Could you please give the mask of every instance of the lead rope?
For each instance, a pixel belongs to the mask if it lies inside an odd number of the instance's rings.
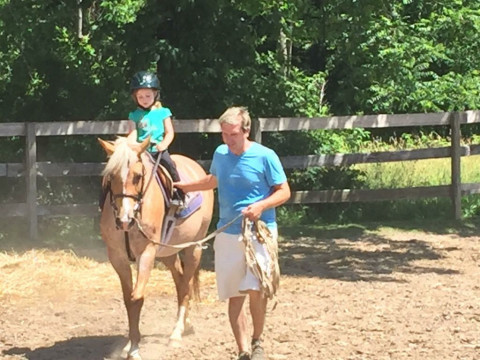
[[[216,230],[212,233],[200,240],[174,245],[165,244],[149,239],[138,222],[137,222],[139,229],[146,238],[151,242],[157,245],[165,247],[179,249],[183,249],[188,247],[197,245],[197,246],[201,245],[207,241],[211,239],[217,235],[222,232],[230,226],[236,221],[244,215],[240,214],[221,227]]]

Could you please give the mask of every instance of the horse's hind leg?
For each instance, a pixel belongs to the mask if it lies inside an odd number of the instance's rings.
[[[177,309],[177,319],[173,330],[170,336],[169,345],[175,347],[180,346],[182,339],[184,333],[193,331],[189,318],[189,303],[194,291],[193,287],[198,285],[198,279],[197,278],[198,274],[197,269],[199,265],[201,256],[201,247],[187,248],[183,258],[183,266],[178,255],[174,255],[169,257],[163,258],[162,261],[171,272],[176,287],[178,308]],[[198,293],[197,288],[194,293]],[[196,248],[199,250],[194,250]]]
[[[183,298],[179,297],[179,304],[185,303],[187,311],[185,315],[184,322],[185,326],[184,333],[193,333],[194,329],[189,317],[190,304],[189,304],[192,299],[199,299],[200,295],[199,284],[199,270],[202,253],[202,246],[192,246],[185,249],[183,255],[183,280],[185,284],[185,295]]]
[[[110,262],[117,273],[120,279],[124,302],[127,312],[129,328],[129,348],[125,349],[128,354],[127,359],[136,360],[140,360],[141,358],[139,354],[139,344],[141,336],[139,329],[139,323],[141,310],[144,302],[143,298],[136,301],[132,299],[133,284],[130,264],[125,252],[113,247],[107,247],[108,255]]]

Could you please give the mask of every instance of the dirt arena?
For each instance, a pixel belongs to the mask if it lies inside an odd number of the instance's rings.
[[[265,346],[269,359],[326,359],[330,360],[383,359],[480,359],[480,285],[479,281],[480,233],[474,228],[463,227],[457,231],[413,231],[383,228],[348,227],[334,230],[286,229],[280,244],[280,258],[283,275],[276,308],[269,312],[265,334]],[[54,251],[50,250],[0,251],[0,358],[42,360],[120,359],[127,329],[126,316],[116,275],[105,257],[103,245],[99,241],[96,247]],[[202,268],[202,300],[193,305],[191,316],[196,332],[185,337],[183,348],[170,348],[166,346],[175,316],[173,285],[169,273],[160,268],[155,270],[150,281],[141,324],[143,339],[141,351],[144,360],[163,359],[235,359],[236,350],[226,314],[226,304],[217,301],[210,250],[206,251]]]

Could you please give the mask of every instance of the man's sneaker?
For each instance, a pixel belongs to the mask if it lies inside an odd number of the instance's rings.
[[[245,352],[243,352],[239,354],[237,360],[251,360],[249,353]]]
[[[252,349],[251,360],[266,360],[264,350],[262,346],[262,341],[259,339],[255,339],[253,340],[252,341]]]

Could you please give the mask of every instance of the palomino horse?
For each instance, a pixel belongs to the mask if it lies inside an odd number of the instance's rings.
[[[199,286],[199,266],[202,250],[201,246],[191,244],[182,250],[182,258],[178,257],[183,243],[198,241],[206,235],[212,217],[213,207],[213,190],[198,193],[203,199],[198,209],[186,218],[179,218],[173,231],[168,245],[162,245],[163,219],[168,209],[164,200],[164,193],[155,178],[151,180],[154,167],[145,151],[149,143],[149,138],[142,143],[131,143],[124,137],[119,137],[115,142],[98,139],[109,158],[104,170],[104,184],[108,183],[110,190],[103,207],[100,224],[101,234],[107,248],[109,260],[119,276],[128,317],[130,346],[125,349],[128,355],[127,359],[141,359],[139,352],[140,333],[139,328],[140,315],[144,300],[145,289],[156,258],[160,259],[171,272],[177,292],[178,309],[176,323],[170,336],[169,345],[179,346],[184,333],[193,329],[189,319],[189,302],[192,296],[198,294]],[[204,169],[192,159],[179,155],[172,155],[180,174],[193,181],[205,175]],[[130,258],[135,258],[137,269],[137,278],[133,283]]]

